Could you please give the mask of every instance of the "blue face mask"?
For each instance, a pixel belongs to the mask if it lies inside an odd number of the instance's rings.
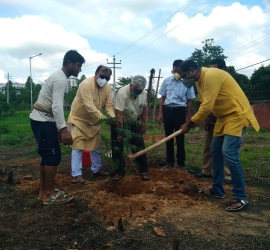
[[[136,99],[139,95],[140,94],[136,94],[133,90],[131,93],[130,91],[130,95]]]

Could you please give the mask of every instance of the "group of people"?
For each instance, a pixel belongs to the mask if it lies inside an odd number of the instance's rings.
[[[135,76],[131,78],[131,83],[119,89],[114,101],[112,98],[112,92],[109,83],[112,72],[110,68],[101,65],[95,70],[95,75],[84,80],[80,84],[73,102],[67,123],[65,123],[63,105],[68,89],[68,77],[78,75],[85,60],[77,51],[72,50],[65,53],[62,69],[51,75],[43,86],[30,116],[31,126],[38,145],[38,152],[41,156],[40,171],[40,186],[39,197],[45,205],[65,203],[70,201],[74,198],[60,190],[54,188],[54,181],[57,167],[61,159],[59,140],[72,147],[71,166],[71,176],[80,183],[85,183],[82,173],[82,150],[90,150],[93,174],[99,176],[108,176],[109,174],[101,169],[102,165],[100,149],[101,138],[100,131],[100,121],[107,118],[102,111],[106,109],[108,123],[111,127],[112,162],[116,165],[113,180],[118,181],[125,176],[124,144],[123,129],[128,129],[130,133],[128,140],[133,154],[145,148],[143,134],[146,130],[147,94],[145,90],[147,80],[142,76]],[[227,206],[226,211],[240,211],[248,202],[245,190],[244,177],[239,157],[239,150],[246,127],[252,125],[258,132],[259,126],[245,95],[231,75],[227,73],[225,61],[221,59],[212,60],[210,68],[200,67],[192,60],[174,60],[173,65],[172,76],[165,79],[159,91],[161,96],[158,122],[164,122],[165,135],[168,136],[179,129],[183,130],[176,138],[177,149],[176,156],[176,166],[185,172],[185,154],[184,135],[193,127],[205,122],[205,147],[203,155],[203,172],[195,175],[198,178],[213,178],[212,187],[208,190],[200,190],[198,194],[221,198],[225,197],[224,182],[232,184],[233,200]],[[164,170],[173,167],[175,163],[174,152],[174,139],[166,141],[166,165],[160,169]],[[146,153],[136,158],[137,164],[142,180],[149,180],[148,167]],[[192,101],[195,97],[194,85],[197,85],[198,98],[201,103],[200,107],[196,114],[191,117],[191,109]],[[229,168],[228,175],[232,179],[224,178],[224,161]]]
[[[114,180],[119,181],[125,174],[125,163],[123,155],[125,138],[121,131],[125,128],[130,132],[129,142],[131,150],[135,153],[145,148],[143,137],[143,133],[146,129],[147,99],[147,95],[145,88],[147,82],[145,77],[139,75],[132,77],[130,84],[119,89],[113,104],[111,87],[108,83],[112,73],[111,69],[105,66],[101,65],[95,70],[95,75],[84,80],[80,84],[72,104],[70,113],[66,124],[64,116],[64,100],[68,92],[68,78],[72,75],[77,77],[85,60],[77,51],[71,50],[65,54],[62,68],[50,76],[42,87],[37,100],[30,115],[30,121],[33,132],[38,145],[38,152],[41,157],[40,170],[40,189],[38,197],[45,205],[66,203],[74,199],[64,192],[54,188],[54,183],[57,166],[60,164],[61,158],[60,142],[72,147],[71,160],[71,175],[79,183],[85,183],[82,173],[82,158],[83,150],[89,150],[92,164],[91,169],[94,175],[99,176],[109,176],[110,174],[101,169],[102,165],[100,148],[101,138],[101,120],[106,119],[111,128],[112,161],[116,163]],[[149,180],[148,166],[145,153],[136,158],[137,164],[142,180]],[[106,110],[107,116],[103,115],[103,110]]]

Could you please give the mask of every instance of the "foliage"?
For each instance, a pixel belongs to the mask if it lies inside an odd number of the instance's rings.
[[[71,105],[75,97],[80,83],[86,79],[86,76],[83,74],[79,80],[78,79],[77,86],[75,87],[70,88],[68,95],[65,101],[67,105],[68,104]]]
[[[210,62],[214,59],[218,58],[222,59],[226,59],[227,58],[223,53],[224,49],[222,47],[213,45],[214,43],[214,39],[205,39],[207,40],[201,42],[205,45],[203,45],[202,49],[196,49],[195,47],[195,51],[192,54],[188,59],[195,61],[199,66],[203,66],[208,67],[210,66]]]
[[[233,66],[228,66],[227,65],[226,70],[236,81],[245,93],[246,92],[250,90],[250,83],[248,77],[242,74],[240,74],[235,71],[235,67]]]
[[[251,90],[270,90],[270,65],[266,66],[262,66],[256,70],[255,70],[250,79]]]

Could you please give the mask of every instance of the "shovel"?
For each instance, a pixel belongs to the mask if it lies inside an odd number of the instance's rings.
[[[154,144],[134,154],[130,155],[128,155],[129,159],[133,160],[134,159],[140,156],[157,147],[164,143],[181,134],[182,130],[183,129],[181,129],[177,131]]]

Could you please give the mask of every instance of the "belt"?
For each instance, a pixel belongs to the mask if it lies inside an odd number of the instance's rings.
[[[164,109],[175,110],[187,109],[185,108],[187,107],[178,106],[174,106],[174,107],[166,105],[164,105]]]

